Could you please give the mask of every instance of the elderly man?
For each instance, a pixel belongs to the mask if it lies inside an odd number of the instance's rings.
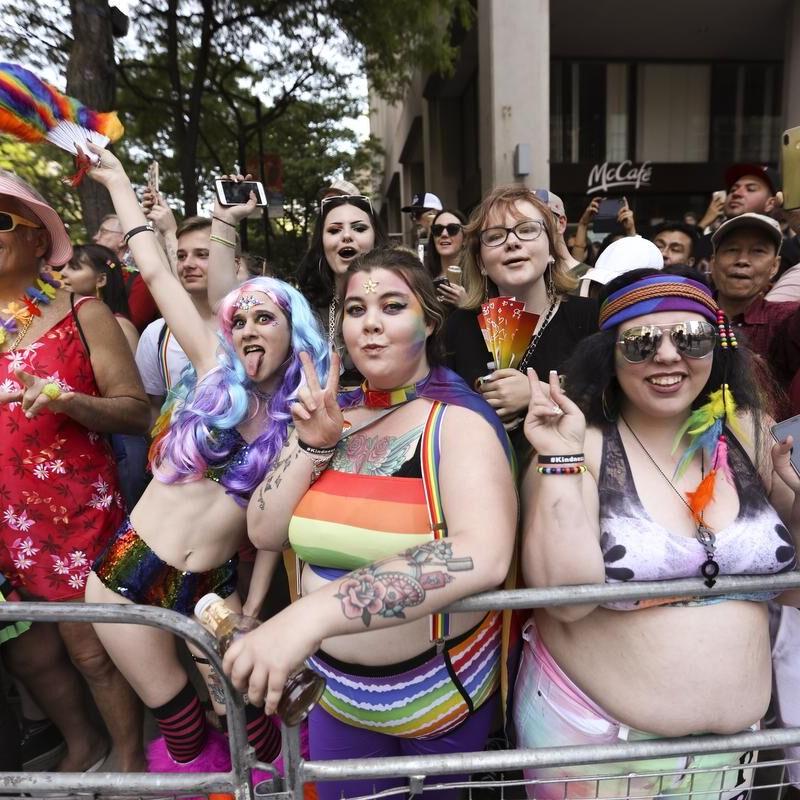
[[[0,459],[0,494],[4,519],[0,529],[0,571],[24,600],[82,601],[87,573],[124,516],[114,460],[103,433],[144,433],[148,420],[148,404],[127,342],[109,307],[91,297],[79,298],[59,289],[47,267],[65,265],[73,255],[69,238],[59,215],[34,190],[13,174],[0,172]],[[3,645],[4,663],[64,736],[68,751],[58,767],[69,772],[98,768],[109,751],[107,740],[88,715],[80,675],[87,681],[111,737],[115,768],[134,772],[144,768],[140,704],[103,649],[90,624],[38,623]]]

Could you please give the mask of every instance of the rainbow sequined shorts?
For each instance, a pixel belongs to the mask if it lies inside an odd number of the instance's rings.
[[[200,573],[179,570],[161,560],[138,535],[127,517],[103,552],[94,563],[93,569],[105,586],[134,603],[161,607],[173,610],[188,616],[193,615],[195,603],[205,594],[213,592],[224,598],[236,591],[238,554],[215,569]]]

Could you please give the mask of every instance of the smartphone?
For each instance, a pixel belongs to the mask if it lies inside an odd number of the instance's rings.
[[[159,193],[159,166],[158,162],[154,161],[149,164],[147,174],[147,184],[148,188],[152,193],[157,194]]]
[[[617,219],[618,214],[625,204],[625,199],[621,197],[608,197],[602,199],[599,205],[598,211],[594,218],[593,225],[593,231],[600,233],[608,233],[621,229]]]
[[[248,202],[251,191],[255,193],[257,201],[256,206],[263,207],[267,205],[267,200],[263,184],[256,181],[245,181],[239,182],[222,179],[216,179],[215,183],[218,200],[222,206],[230,206],[242,204]]]
[[[800,208],[800,127],[794,127],[784,132],[782,139],[781,160],[781,174],[783,185],[783,208],[790,210]]]
[[[717,190],[712,193],[712,199],[717,201],[724,202],[727,196],[727,191],[723,189],[721,190]]]
[[[442,286],[449,285],[449,280],[445,277],[439,277],[433,280],[434,287],[438,290]]]
[[[448,281],[452,284],[460,286],[462,285],[462,270],[460,266],[456,265],[448,266],[446,272]]]
[[[788,436],[791,435],[794,443],[791,451],[790,462],[796,473],[800,474],[800,415],[795,416],[776,424],[771,429],[772,435],[776,442],[784,442]]]

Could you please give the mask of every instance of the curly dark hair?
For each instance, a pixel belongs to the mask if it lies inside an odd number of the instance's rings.
[[[350,265],[347,271],[347,280],[344,285],[340,297],[339,325],[340,327],[346,289],[352,275],[363,272],[368,273],[376,269],[385,269],[398,274],[407,285],[422,307],[426,322],[432,325],[433,329],[426,341],[426,353],[430,366],[443,363],[444,351],[443,335],[445,316],[437,297],[432,278],[416,256],[405,247],[394,248],[377,248],[355,259]]]
[[[335,284],[333,272],[325,259],[322,238],[326,218],[333,209],[345,205],[351,205],[367,213],[374,231],[374,248],[388,247],[389,241],[382,223],[376,215],[370,203],[359,196],[344,196],[331,198],[322,204],[320,213],[315,224],[308,250],[298,266],[297,275],[297,283],[300,290],[313,307],[322,307],[331,302],[335,293]]]
[[[617,420],[622,400],[622,393],[615,374],[615,355],[617,329],[598,332],[581,341],[565,366],[567,394],[583,411],[588,424],[601,427]],[[760,372],[748,347],[723,348],[718,339],[712,355],[712,366],[708,381],[693,403],[691,408],[696,409],[706,402],[709,394],[725,382],[729,385],[739,409],[758,415],[768,410]],[[645,269],[632,270],[611,281],[602,291],[599,300],[600,304],[611,294],[639,280],[653,275],[668,274],[679,275],[707,285],[702,275],[690,267],[676,266],[665,270]]]

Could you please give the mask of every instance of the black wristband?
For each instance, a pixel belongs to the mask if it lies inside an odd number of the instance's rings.
[[[215,215],[212,215],[212,219],[236,229],[237,226],[235,224],[220,218]]]
[[[579,464],[585,462],[585,457],[583,453],[578,454],[564,455],[538,455],[537,460],[538,464],[545,465],[564,465]]]
[[[328,448],[320,448],[309,445],[298,439],[299,448],[312,455],[319,456],[332,456],[336,449],[336,446]]]
[[[140,226],[135,227],[130,230],[124,235],[123,240],[123,244],[128,244],[129,240],[134,236],[139,233],[147,231],[150,232],[154,232],[154,229],[152,223],[148,223],[148,224]]]

